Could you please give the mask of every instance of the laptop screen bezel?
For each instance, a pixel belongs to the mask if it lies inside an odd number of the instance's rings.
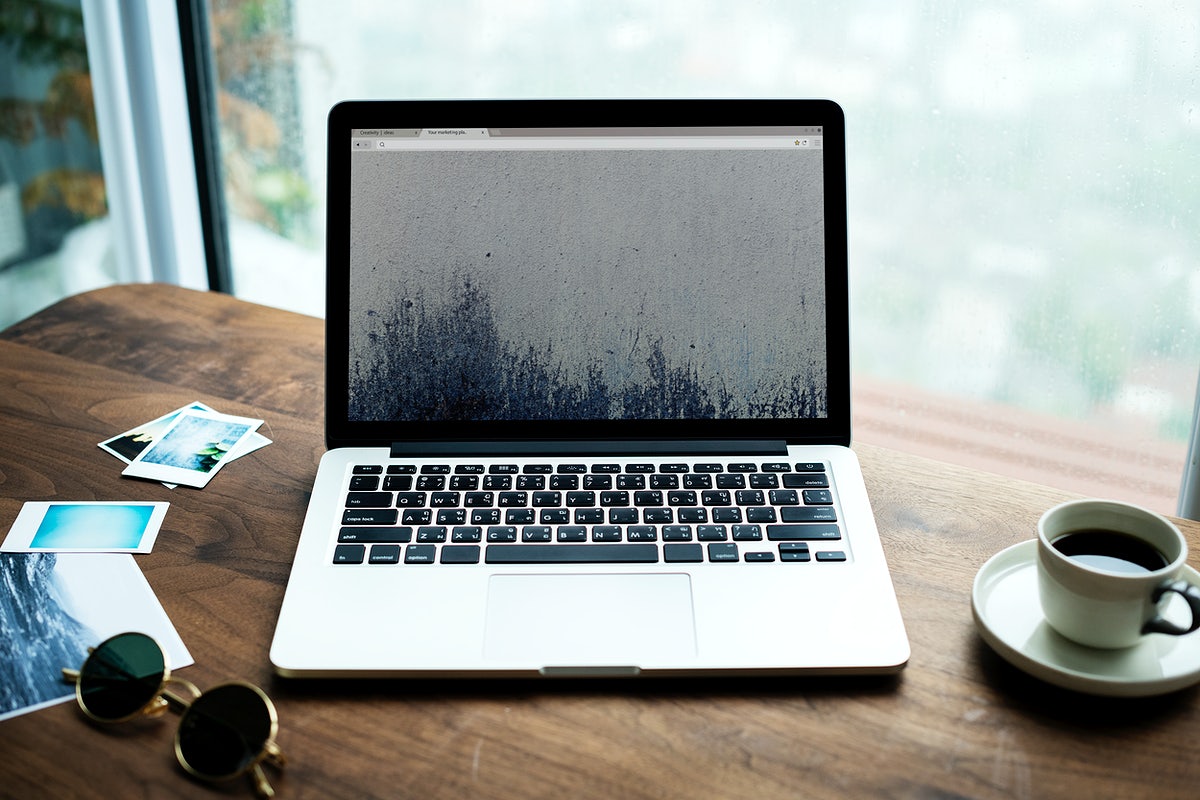
[[[845,124],[841,107],[828,100],[678,100],[463,100],[347,101],[332,107],[328,119],[326,262],[326,356],[325,431],[327,447],[388,446],[397,442],[569,442],[726,440],[772,440],[795,444],[850,444],[850,383],[847,234],[846,225]],[[363,129],[412,128],[578,128],[724,126],[822,126],[825,214],[828,417],[812,419],[512,421],[497,422],[427,421],[353,421],[349,420],[350,222],[352,136]]]

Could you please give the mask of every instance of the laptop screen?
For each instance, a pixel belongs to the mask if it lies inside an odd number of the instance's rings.
[[[694,100],[659,103],[654,125],[638,118],[636,102],[581,103],[590,114],[547,114],[563,102],[355,104],[362,115],[389,105],[395,124],[333,111],[330,132],[330,309],[330,392],[350,429],[403,438],[614,435],[738,437],[757,432],[777,439],[836,420],[846,373],[844,171],[840,117],[819,103],[806,118],[802,103],[758,101],[780,117],[722,113],[727,101],[709,102],[707,116]],[[662,109],[687,104],[685,120],[674,122]],[[333,373],[334,348],[345,353],[344,372]],[[338,188],[346,190],[344,205],[334,207]],[[347,173],[345,182],[334,180],[339,163]]]

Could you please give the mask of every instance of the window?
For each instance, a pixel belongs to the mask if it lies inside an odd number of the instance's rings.
[[[814,96],[839,100],[848,119],[852,325],[859,440],[886,442],[1091,493],[1103,491],[1172,512],[1193,408],[1200,350],[1200,229],[1193,221],[1200,180],[1200,99],[1194,76],[1200,53],[1200,9],[1174,0],[1137,4],[1067,0],[982,4],[856,0],[842,4],[754,1],[737,4],[668,0],[655,4],[566,0],[323,3],[318,0],[212,0],[235,291],[246,298],[321,313],[324,120],[330,105],[345,97]]]

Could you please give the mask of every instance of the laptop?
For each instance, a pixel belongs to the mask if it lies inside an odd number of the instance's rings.
[[[836,103],[816,100],[346,101],[328,115],[326,440],[269,654],[282,676],[527,677],[846,674],[898,672],[910,649],[851,438],[844,116]]]

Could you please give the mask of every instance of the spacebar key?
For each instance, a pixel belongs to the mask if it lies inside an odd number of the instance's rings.
[[[653,543],[629,543],[625,544],[549,544],[489,545],[486,549],[485,562],[492,564],[635,563],[655,563],[659,561],[658,545]]]

